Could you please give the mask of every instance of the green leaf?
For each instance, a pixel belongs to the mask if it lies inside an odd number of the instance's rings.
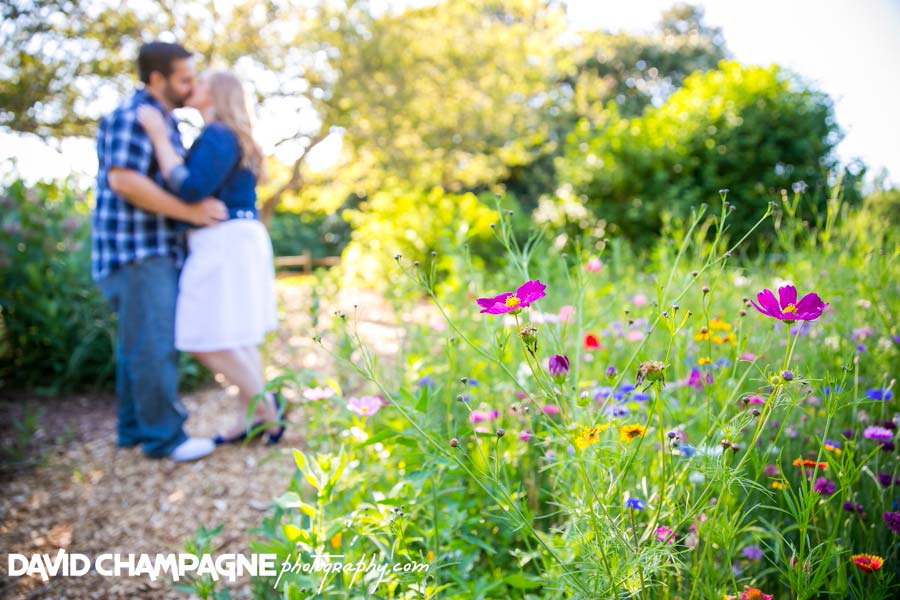
[[[539,579],[528,576],[522,573],[516,573],[508,575],[504,578],[504,582],[515,588],[523,590],[530,590],[539,588],[543,585],[543,581]]]

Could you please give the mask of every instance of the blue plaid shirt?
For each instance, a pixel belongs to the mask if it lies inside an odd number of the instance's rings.
[[[185,254],[184,235],[175,231],[176,221],[162,215],[143,210],[133,205],[110,189],[107,178],[110,168],[118,167],[134,170],[155,180],[162,187],[166,187],[155,158],[151,140],[137,120],[136,109],[140,104],[149,104],[163,111],[170,130],[170,138],[177,151],[183,155],[184,149],[176,121],[171,113],[167,113],[158,101],[144,90],[138,90],[127,100],[100,121],[96,140],[99,165],[96,188],[96,203],[92,213],[92,277],[96,280],[104,278],[123,265],[154,256],[172,256],[180,267]]]

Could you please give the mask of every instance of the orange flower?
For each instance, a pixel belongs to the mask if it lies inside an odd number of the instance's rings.
[[[745,585],[745,590],[739,595],[739,600],[772,600],[773,595],[763,593],[760,589],[756,588],[751,588]]]
[[[851,560],[861,571],[872,572],[879,570],[883,565],[884,559],[875,555],[865,554],[851,555]]]
[[[821,462],[817,463],[811,460],[798,458],[794,460],[792,464],[796,466],[807,468],[813,468],[817,467],[822,470],[827,469],[828,465],[827,462]]]

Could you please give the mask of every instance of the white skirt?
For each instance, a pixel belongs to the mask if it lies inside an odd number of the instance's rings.
[[[255,219],[232,219],[220,224],[191,231],[188,235],[189,253],[180,275],[175,324],[175,346],[180,351],[206,352],[260,345],[267,333],[277,329],[277,314],[272,244],[264,225]]]

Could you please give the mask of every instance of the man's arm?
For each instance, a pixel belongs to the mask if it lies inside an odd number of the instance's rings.
[[[120,167],[112,167],[107,176],[108,183],[113,192],[123,197],[130,203],[144,210],[161,214],[179,220],[189,222],[198,226],[212,225],[228,218],[227,209],[222,202],[214,198],[207,198],[198,203],[188,204],[164,190],[148,177],[134,170]]]

